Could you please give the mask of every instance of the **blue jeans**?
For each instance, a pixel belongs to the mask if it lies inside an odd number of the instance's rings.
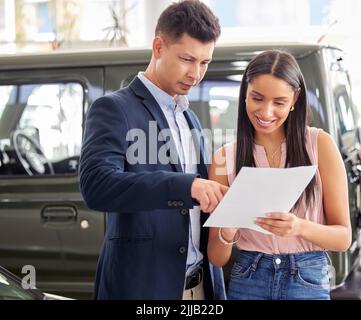
[[[329,292],[330,288],[326,253],[322,251],[308,252],[293,254],[289,254],[271,255],[258,252],[245,251],[241,251],[235,263],[232,268],[230,278],[227,296],[228,300],[293,300],[297,299],[316,300],[329,300],[330,296]]]

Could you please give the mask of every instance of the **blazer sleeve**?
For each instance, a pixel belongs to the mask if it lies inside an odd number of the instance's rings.
[[[192,209],[195,204],[191,196],[191,186],[197,175],[165,171],[145,171],[137,173],[125,171],[128,142],[126,138],[129,127],[123,109],[119,104],[120,99],[110,96],[105,96],[95,101],[89,110],[87,117],[81,153],[79,170],[80,178],[80,190],[84,200],[89,208],[100,211],[127,212],[160,209],[181,208]]]

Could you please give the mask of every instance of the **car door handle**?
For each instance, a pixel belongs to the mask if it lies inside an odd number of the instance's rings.
[[[41,218],[43,223],[64,223],[75,222],[77,219],[77,211],[75,207],[71,206],[47,206],[45,207],[44,207],[41,213]]]

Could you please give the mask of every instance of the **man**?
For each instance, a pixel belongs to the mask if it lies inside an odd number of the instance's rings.
[[[203,154],[204,147],[199,120],[188,107],[186,95],[203,77],[211,60],[215,43],[220,34],[220,27],[217,19],[207,6],[198,1],[187,0],[169,6],[159,17],[152,46],[152,58],[145,72],[140,72],[129,86],[96,100],[88,112],[80,164],[80,187],[85,201],[90,208],[107,212],[106,234],[98,264],[95,285],[95,299],[205,299],[220,298],[219,289],[224,293],[220,269],[214,269],[209,265],[206,252],[208,230],[201,227],[208,215],[199,211],[212,212],[228,188],[207,179],[207,170]]]

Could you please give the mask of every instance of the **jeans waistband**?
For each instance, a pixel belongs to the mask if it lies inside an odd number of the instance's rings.
[[[248,251],[242,250],[237,260],[239,259],[242,260],[246,259],[252,261],[252,268],[255,269],[258,267],[286,268],[295,270],[297,268],[319,265],[327,265],[327,259],[325,251],[314,251],[298,253],[286,254],[269,254],[253,251]]]

